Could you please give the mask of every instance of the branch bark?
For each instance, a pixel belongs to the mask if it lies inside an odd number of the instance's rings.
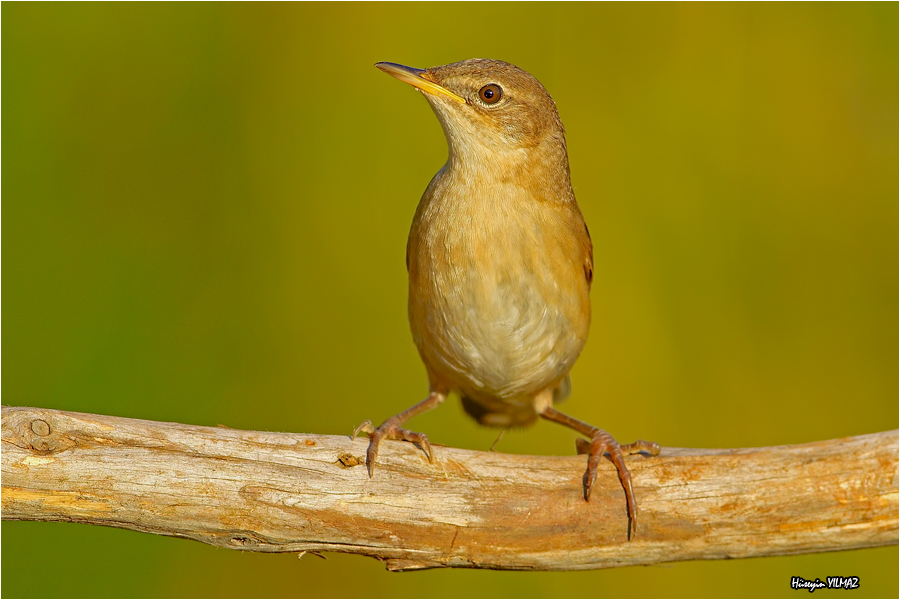
[[[674,561],[804,553],[898,544],[898,431],[790,446],[728,450],[664,449],[660,457],[628,457],[640,509],[637,538],[628,543],[624,495],[611,463],[603,464],[589,504],[581,498],[585,457],[520,456],[436,446],[434,465],[412,443],[382,443],[376,475],[370,480],[363,465],[367,440],[334,436],[243,431],[41,409],[2,408],[2,519],[81,522],[193,539],[224,548],[269,552],[337,551],[373,556],[395,570],[450,566],[526,570],[577,570]]]

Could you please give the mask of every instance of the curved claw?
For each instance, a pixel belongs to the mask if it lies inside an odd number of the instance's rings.
[[[366,420],[354,429],[351,439],[354,439],[359,435],[360,431],[370,435],[374,433],[375,429],[370,420]]]
[[[661,448],[659,444],[655,442],[650,442],[643,440],[637,440],[635,442],[621,446],[622,453],[628,455],[641,453],[651,456],[656,456],[660,454]]]
[[[372,432],[366,454],[366,461],[367,471],[370,478],[373,476],[376,460],[381,439],[384,434],[379,434],[380,428]]]

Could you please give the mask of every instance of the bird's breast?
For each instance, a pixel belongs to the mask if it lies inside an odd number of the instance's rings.
[[[569,371],[586,341],[590,318],[589,289],[582,261],[585,241],[578,234],[586,235],[580,212],[556,201],[542,201],[518,186],[494,182],[489,186],[457,185],[441,180],[440,173],[425,192],[411,230],[408,248],[410,282],[409,308],[412,333],[434,385],[442,386],[484,403],[530,403],[534,394],[560,381]]]

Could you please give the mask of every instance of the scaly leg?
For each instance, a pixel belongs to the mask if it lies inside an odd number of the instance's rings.
[[[370,441],[367,451],[366,459],[368,472],[370,477],[373,473],[380,443],[384,439],[393,439],[412,442],[418,444],[428,456],[429,462],[433,462],[433,452],[425,434],[410,431],[399,427],[406,421],[413,417],[436,407],[446,399],[446,394],[432,391],[426,399],[406,410],[386,420],[376,429],[368,419],[354,430],[352,438],[354,438],[362,431],[370,436]]]
[[[636,530],[636,503],[633,490],[631,475],[625,464],[623,454],[643,453],[655,456],[659,454],[661,448],[658,444],[641,440],[628,445],[619,445],[609,433],[548,407],[541,413],[541,417],[567,426],[590,438],[590,443],[586,440],[577,440],[576,445],[580,454],[589,454],[585,488],[585,500],[589,501],[592,488],[595,481],[600,460],[607,453],[615,466],[626,495],[627,512],[629,520],[628,539],[632,539]]]

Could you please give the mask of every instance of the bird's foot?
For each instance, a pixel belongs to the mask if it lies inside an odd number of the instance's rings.
[[[433,453],[426,435],[401,428],[399,419],[395,416],[388,419],[377,428],[372,425],[371,421],[367,420],[357,427],[353,433],[353,439],[361,432],[370,436],[370,440],[366,455],[367,470],[370,477],[373,473],[380,443],[385,439],[392,439],[411,442],[417,444],[427,455],[429,462],[433,462]]]
[[[629,520],[628,535],[629,540],[634,536],[636,529],[636,505],[630,472],[625,464],[624,455],[641,453],[655,456],[660,453],[660,447],[657,443],[640,440],[630,444],[620,445],[608,432],[595,428],[591,440],[580,439],[575,442],[578,453],[588,455],[588,466],[585,478],[585,500],[589,502],[592,489],[597,476],[597,471],[602,456],[607,455],[616,467],[620,481],[626,493],[627,512]]]
[[[618,446],[623,455],[643,454],[649,456],[656,456],[660,454],[661,448],[659,444],[654,442],[649,442],[642,439],[632,443]],[[576,449],[578,454],[587,455],[591,453],[591,441],[583,438],[576,439]]]
[[[393,439],[412,442],[418,445],[427,455],[429,462],[433,462],[433,453],[426,435],[421,433],[413,432],[400,427],[405,421],[417,415],[436,407],[446,399],[446,393],[432,390],[426,399],[406,410],[386,420],[376,429],[368,419],[355,429],[352,437],[354,438],[361,432],[368,434],[370,439],[366,457],[367,468],[369,476],[373,474],[379,446],[383,439]]]

